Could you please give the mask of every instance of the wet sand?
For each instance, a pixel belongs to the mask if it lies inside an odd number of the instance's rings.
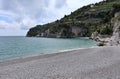
[[[82,49],[71,51],[58,53],[52,54],[35,56],[31,57],[17,59],[1,62],[0,63],[0,79],[120,79],[120,47],[119,47],[113,46],[115,47],[106,47],[92,48]]]

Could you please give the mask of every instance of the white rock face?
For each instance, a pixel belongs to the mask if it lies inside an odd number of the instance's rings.
[[[113,32],[113,36],[111,38],[112,41],[116,42],[120,42],[120,22],[118,18],[120,16],[120,12],[119,12],[115,14],[114,25]]]
[[[97,38],[98,34],[98,32],[96,31],[92,33],[91,38],[95,40]]]
[[[100,42],[104,43],[106,47],[107,46],[116,46],[120,45],[120,12],[117,12],[115,15],[115,16],[111,22],[113,25],[113,35],[111,37],[105,38],[99,38]],[[94,35],[93,36],[94,38]]]

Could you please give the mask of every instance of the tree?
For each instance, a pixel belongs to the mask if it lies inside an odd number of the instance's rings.
[[[113,4],[113,6],[112,6],[114,10],[114,14],[116,12],[119,12],[120,10],[120,4]]]

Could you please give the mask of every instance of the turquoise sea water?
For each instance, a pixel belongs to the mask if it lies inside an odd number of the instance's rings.
[[[0,37],[0,60],[5,60],[17,58],[22,57],[41,54],[46,54],[50,53],[57,52],[64,50],[74,49],[81,48],[85,48],[89,47],[96,46],[96,42],[91,40],[87,38],[72,38],[68,39],[58,38],[36,38],[30,37],[32,38],[28,37],[15,37],[10,36],[6,37]]]

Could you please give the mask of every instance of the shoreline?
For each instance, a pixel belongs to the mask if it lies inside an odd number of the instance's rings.
[[[46,58],[55,56],[61,54],[72,52],[77,51],[89,49],[100,48],[102,47],[96,46],[91,46],[93,47],[81,48],[69,49],[65,50],[61,50],[57,52],[53,52],[45,54],[39,54],[26,56],[18,57],[10,59],[4,60],[0,60],[0,66],[3,66],[8,65],[12,63],[13,64],[24,62],[30,61],[38,59]],[[105,45],[105,47],[106,47],[106,46]]]
[[[120,51],[120,46],[107,46],[109,47],[104,46],[106,47],[102,47],[92,48],[82,49],[70,51],[59,53],[43,55],[36,56],[24,58],[12,60],[0,63],[0,79],[107,79],[118,79],[120,78],[119,73],[120,75]]]
[[[67,51],[75,50],[79,48],[86,48],[94,46],[96,46],[96,42],[92,40],[88,40],[90,39],[87,37],[81,37],[73,39],[65,39],[61,38],[61,39],[52,38],[48,39],[44,38],[40,38],[36,39],[37,38],[30,39],[26,37],[24,38],[25,37],[20,38],[22,37],[16,39],[15,37],[15,39],[12,37],[10,37],[10,41],[5,40],[5,44],[6,42],[11,44],[9,45],[8,46],[8,47],[4,45],[4,41],[2,42],[3,46],[0,50],[1,50],[0,62],[8,60],[11,60],[21,58],[27,57],[40,55],[52,53],[57,53]],[[17,39],[26,40],[26,43],[19,41],[18,43],[11,40],[19,40]],[[13,45],[12,47],[12,44],[18,44],[17,46]],[[45,41],[44,42],[40,42],[43,41],[43,40],[45,39]],[[31,43],[32,40],[34,43]],[[83,42],[84,42],[85,40],[85,43],[80,43]],[[35,39],[36,41],[35,43],[34,41]],[[1,39],[4,40],[4,38]],[[46,44],[49,43],[49,45]],[[63,45],[62,43],[63,41]],[[51,43],[52,42],[54,43]],[[57,43],[59,44],[56,44]],[[7,49],[8,48],[10,49]]]

